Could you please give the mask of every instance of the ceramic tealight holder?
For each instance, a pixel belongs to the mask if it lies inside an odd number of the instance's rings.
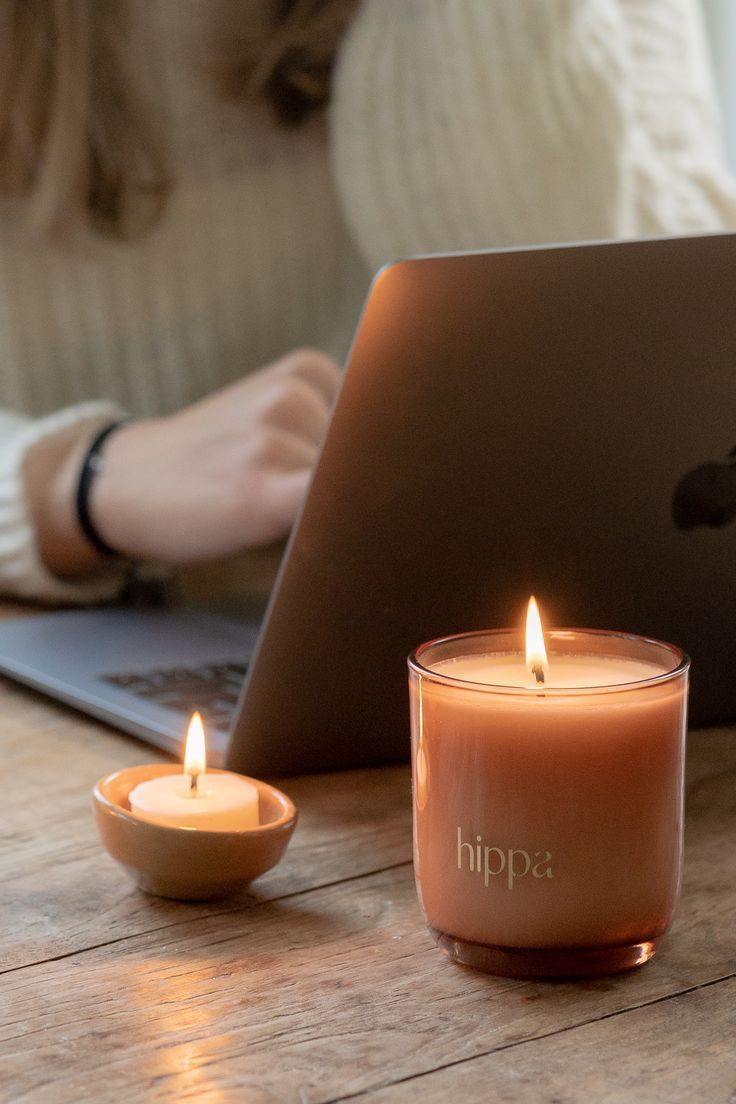
[[[144,820],[131,811],[127,795],[140,783],[172,772],[172,764],[150,764],[125,769],[102,778],[93,789],[93,800],[97,827],[105,848],[143,890],[154,895],[182,900],[203,900],[226,896],[246,885],[277,864],[285,851],[296,824],[297,812],[293,802],[281,791],[259,779],[246,779],[258,789],[260,822],[257,827],[238,831],[219,831],[161,825]],[[208,774],[221,773],[210,767]]]

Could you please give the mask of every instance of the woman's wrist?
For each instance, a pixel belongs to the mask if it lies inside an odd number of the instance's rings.
[[[48,570],[59,578],[71,579],[92,574],[102,566],[104,559],[86,539],[78,524],[75,505],[75,496],[79,472],[93,430],[86,426],[42,439],[30,448],[23,462],[23,477],[28,508],[34,527],[39,555]]]
[[[87,501],[90,521],[102,543],[130,560],[159,561],[156,550],[150,546],[152,524],[151,517],[159,518],[155,506],[156,496],[152,491],[161,476],[154,457],[150,456],[150,441],[157,436],[163,419],[146,418],[120,424],[105,442],[102,469],[90,485]]]
[[[77,480],[75,495],[75,510],[78,523],[86,539],[103,558],[119,558],[119,553],[102,536],[92,515],[91,506],[91,493],[99,475],[104,473],[106,465],[105,450],[109,438],[121,428],[125,420],[116,420],[105,425],[96,432],[88,446],[81,463]]]

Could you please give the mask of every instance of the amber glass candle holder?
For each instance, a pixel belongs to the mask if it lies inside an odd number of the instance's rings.
[[[525,663],[518,633],[503,631],[465,634],[426,643],[409,657],[412,745],[415,877],[420,900],[432,937],[454,961],[497,974],[518,977],[580,977],[616,973],[650,960],[670,923],[679,891],[682,859],[684,759],[689,660],[677,647],[635,636],[580,630],[553,630],[547,634],[550,670],[574,669],[579,658],[593,674],[586,685],[494,685],[494,664]]]

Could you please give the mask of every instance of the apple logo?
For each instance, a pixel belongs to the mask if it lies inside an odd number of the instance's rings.
[[[682,477],[675,488],[672,501],[672,515],[675,526],[682,530],[688,530],[701,526],[722,527],[736,519],[736,458],[728,462],[708,462],[695,467]],[[736,447],[729,452],[729,457],[736,457]]]

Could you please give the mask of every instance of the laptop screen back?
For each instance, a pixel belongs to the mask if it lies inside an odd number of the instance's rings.
[[[341,393],[303,515],[294,532],[250,675],[230,751],[229,765],[249,773],[329,769],[395,760],[409,756],[406,654],[424,640],[464,630],[520,625],[529,593],[537,594],[549,624],[637,632],[680,644],[693,658],[692,709],[696,721],[717,721],[736,715],[736,687],[729,654],[736,617],[736,522],[729,524],[728,487],[736,517],[736,477],[727,457],[736,440],[736,236],[711,236],[419,258],[391,265],[375,279],[350,357]],[[680,485],[680,523],[673,520],[673,496]],[[709,463],[713,471],[689,476],[693,489],[682,478]]]

